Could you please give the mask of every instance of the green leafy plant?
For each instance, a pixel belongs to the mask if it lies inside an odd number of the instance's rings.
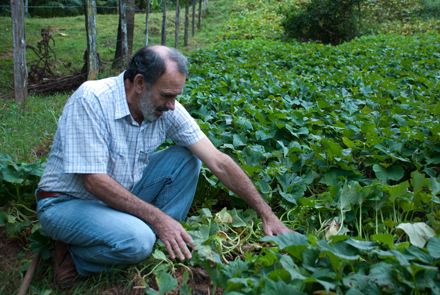
[[[358,35],[358,20],[355,18],[356,8],[359,8],[363,0],[338,0],[336,1],[322,0],[306,2],[298,2],[285,9],[279,10],[284,17],[281,23],[287,38],[293,38],[305,40],[318,40],[326,44],[338,44],[344,41],[348,41]],[[358,19],[360,16],[360,11],[358,10]]]

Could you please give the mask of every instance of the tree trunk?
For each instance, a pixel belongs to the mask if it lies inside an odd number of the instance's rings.
[[[148,38],[149,22],[150,4],[150,0],[147,0],[146,9],[146,22],[145,39],[145,46],[148,46]]]
[[[25,21],[24,4],[22,0],[11,0],[11,7],[12,29],[13,40],[14,62],[14,78],[15,100],[20,107],[23,102],[27,102],[27,97],[28,93],[27,88],[27,80],[28,72],[27,74],[26,55],[25,30]]]
[[[208,0],[204,0],[204,12],[207,12],[207,8]]]
[[[180,18],[180,9],[179,0],[176,0],[176,13],[175,30],[175,48],[178,49],[179,36]]]
[[[192,5],[192,34],[193,38],[195,34],[195,18],[196,4],[196,0],[193,0]]]
[[[166,45],[166,1],[164,0],[163,3],[163,13],[162,28],[161,45]]]
[[[85,0],[85,14],[87,37],[87,52],[86,56],[87,70],[87,80],[96,80],[98,76],[99,70],[99,63],[97,53],[96,40],[97,42],[96,29],[96,0]]]
[[[185,21],[184,38],[184,47],[188,46],[188,42],[189,28],[189,4],[187,1],[185,4]]]
[[[133,46],[134,29],[135,23],[135,0],[128,0],[127,5],[127,12],[126,10],[127,16],[127,20],[126,18],[127,24],[127,35],[128,59],[132,56]]]
[[[115,57],[112,66],[114,68],[123,68],[127,63],[129,58],[128,53],[128,49],[127,26],[127,0],[119,0],[119,19],[117,39]],[[134,24],[134,19],[133,22]]]
[[[198,23],[197,27],[200,31],[201,26],[201,22],[202,6],[202,0],[199,0],[199,10],[198,19]]]

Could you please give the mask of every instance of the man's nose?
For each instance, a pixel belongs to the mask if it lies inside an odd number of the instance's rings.
[[[175,99],[170,99],[172,100],[168,100],[164,105],[166,108],[172,111],[175,109]]]

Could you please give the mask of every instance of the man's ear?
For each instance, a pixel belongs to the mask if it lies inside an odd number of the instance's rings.
[[[145,85],[146,87],[142,74],[136,74],[136,76],[134,78],[134,91],[135,89],[136,93],[141,94],[145,91]]]

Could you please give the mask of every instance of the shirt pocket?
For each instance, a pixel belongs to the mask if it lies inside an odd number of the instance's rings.
[[[114,176],[116,171],[119,170],[124,169],[125,166],[127,161],[127,152],[119,141],[112,141],[110,145],[110,149],[109,150],[110,154],[109,157],[108,174]]]

